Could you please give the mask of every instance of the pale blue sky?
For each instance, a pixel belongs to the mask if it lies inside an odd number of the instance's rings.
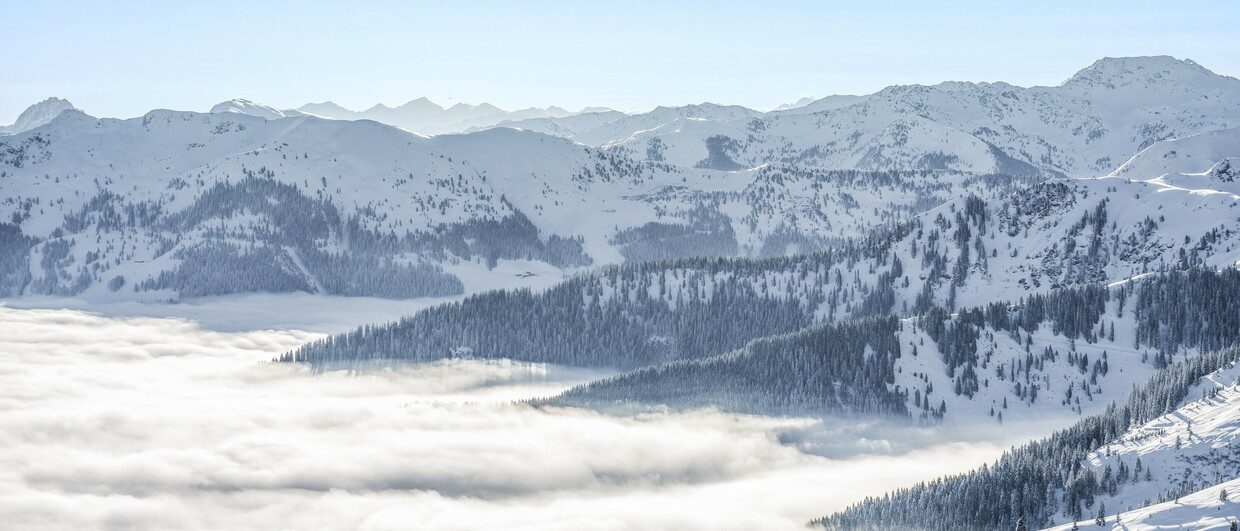
[[[0,0],[6,48],[0,67],[0,124],[10,124],[25,106],[51,95],[61,96],[95,116],[133,117],[153,108],[205,110],[218,101],[241,97],[283,108],[330,100],[357,110],[381,102],[393,106],[424,95],[441,104],[490,102],[507,109],[554,104],[574,109],[593,104],[629,110],[710,101],[765,109],[806,96],[869,93],[891,84],[1002,80],[1025,86],[1056,84],[1102,56],[1167,55],[1192,59],[1221,74],[1240,75],[1240,48],[1232,37],[1238,7],[1232,2],[1058,2],[954,2],[951,7],[931,7],[932,2],[591,2],[262,2],[77,2]]]

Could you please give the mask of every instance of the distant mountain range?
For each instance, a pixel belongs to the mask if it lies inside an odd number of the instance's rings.
[[[506,111],[487,103],[472,105],[461,103],[445,108],[423,97],[396,107],[388,107],[380,103],[363,111],[351,111],[331,102],[306,104],[296,110],[301,112],[334,119],[370,119],[422,133],[431,134],[462,132],[472,128],[491,126],[506,120],[520,120],[534,118],[564,118],[575,114],[559,107],[531,108],[514,111]]]
[[[445,109],[423,98],[395,108],[379,105],[362,112],[349,111],[330,103],[306,105],[297,111],[338,119],[366,118],[429,134],[475,130],[496,125],[534,130],[634,157],[686,167],[739,170],[776,162],[831,168],[884,169],[951,169],[961,171],[1084,177],[1107,174],[1134,153],[1158,141],[1206,131],[1240,126],[1240,80],[1216,74],[1191,61],[1164,57],[1103,58],[1057,86],[1024,88],[1004,83],[947,82],[930,86],[917,85],[893,86],[866,96],[835,96],[788,105],[766,113],[742,107],[707,103],[677,107],[660,107],[645,113],[627,115],[613,111],[571,113],[555,107],[505,112],[485,103],[476,107],[461,104]],[[227,109],[266,117],[279,116],[269,110],[225,103]]]
[[[0,287],[10,295],[41,293],[165,299],[236,291],[293,290],[345,294],[383,294],[380,279],[345,281],[338,270],[364,254],[391,284],[436,286],[389,290],[390,297],[472,292],[484,286],[520,285],[512,277],[527,270],[567,274],[608,264],[693,256],[755,257],[814,251],[900,222],[970,194],[994,202],[1044,178],[1068,173],[1149,181],[1168,173],[1212,173],[1213,177],[1173,177],[1141,185],[1168,190],[1158,198],[1174,197],[1183,189],[1229,194],[1235,132],[1221,129],[1240,121],[1240,82],[1186,61],[1154,57],[1101,60],[1058,87],[1021,88],[999,83],[893,87],[869,96],[833,96],[772,113],[712,104],[666,107],[635,115],[596,110],[575,114],[555,108],[504,113],[504,127],[474,126],[474,133],[424,136],[371,121],[321,118],[360,115],[451,123],[495,117],[491,105],[441,107],[421,98],[402,106],[350,114],[329,103],[285,111],[243,100],[225,101],[206,114],[159,110],[131,120],[94,119],[55,97],[28,109],[0,140],[0,211],[13,236],[8,248],[15,270]],[[1031,266],[1023,256],[1050,263],[1081,247],[1032,247],[1020,237],[998,250],[1013,257],[1001,276],[1038,288],[1138,272],[1131,265],[1092,272]],[[189,289],[192,265],[225,258],[263,280]],[[1087,182],[1069,182],[1010,200],[1053,205],[1065,198],[1038,199],[1037,194],[1065,194],[1080,205],[1099,190]],[[961,301],[989,290],[959,285]],[[477,234],[516,230],[493,242]],[[1176,259],[1160,251],[1149,256],[1164,262]],[[1048,243],[1063,239],[1052,229]]]
[[[1082,177],[1108,174],[1138,151],[1158,141],[1240,126],[1240,79],[1218,75],[1192,61],[1161,57],[1103,58],[1057,86],[1024,88],[1003,83],[947,82],[931,86],[915,85],[893,86],[865,96],[834,96],[793,104],[765,113],[743,107],[713,104],[661,107],[638,115],[591,107],[575,114],[559,107],[532,108],[509,112],[485,103],[475,106],[461,103],[445,108],[422,97],[396,107],[377,105],[363,111],[352,111],[330,102],[305,105],[295,110],[282,110],[241,99],[219,103],[211,111],[239,113],[270,119],[311,115],[340,120],[369,119],[425,134],[470,132],[496,126],[520,128],[565,138],[632,158],[681,166],[733,171],[780,163],[839,169],[945,169],[981,173]],[[0,130],[11,135],[38,126],[72,105],[54,98],[29,109],[15,125]]]

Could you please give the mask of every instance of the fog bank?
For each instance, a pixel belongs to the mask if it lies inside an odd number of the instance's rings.
[[[228,333],[205,330],[187,319],[112,318],[71,310],[31,310],[0,307],[0,522],[10,529],[272,529],[476,529],[489,527],[543,529],[802,529],[805,521],[869,495],[939,475],[966,470],[997,456],[1011,441],[921,444],[893,439],[910,433],[886,428],[878,432],[889,439],[858,442],[857,431],[824,425],[821,421],[726,414],[715,411],[646,414],[620,418],[574,409],[535,409],[510,401],[551,394],[604,374],[521,363],[452,361],[402,369],[315,374],[303,367],[266,362],[272,357],[320,334],[291,330]]]

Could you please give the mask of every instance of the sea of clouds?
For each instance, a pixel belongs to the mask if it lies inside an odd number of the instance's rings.
[[[939,431],[884,428],[861,434],[857,427],[818,420],[728,414],[710,410],[615,417],[577,409],[536,409],[513,401],[552,394],[607,373],[517,363],[452,361],[398,369],[319,373],[269,359],[322,334],[295,330],[212,331],[188,319],[104,316],[77,310],[19,309],[0,305],[0,521],[5,529],[576,529],[802,529],[806,521],[870,495],[947,473],[961,472],[996,457],[1013,439],[965,442]]]

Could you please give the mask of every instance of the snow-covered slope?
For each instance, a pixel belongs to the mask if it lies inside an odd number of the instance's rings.
[[[41,102],[34,104],[21,113],[14,124],[7,126],[0,126],[0,135],[7,134],[15,134],[30,130],[45,124],[57,117],[61,112],[74,108],[71,103],[63,99],[52,97]]]
[[[1240,522],[1240,502],[1234,498],[1240,491],[1240,477],[1205,488],[1198,491],[1182,495],[1178,499],[1129,510],[1123,510],[1121,514],[1107,513],[1103,525],[1098,526],[1096,517],[1077,522],[1076,529],[1098,529],[1118,531],[1153,531],[1179,529],[1197,531],[1229,531],[1236,522]],[[1059,531],[1073,530],[1073,522],[1050,528]],[[1220,499],[1220,495],[1225,490],[1228,494],[1228,500]]]
[[[1229,531],[1240,519],[1240,507],[1234,497],[1240,490],[1240,479],[1234,479],[1178,497],[1174,500],[1108,515],[1103,520],[1103,524],[1099,527],[1096,517],[1076,523],[1076,529],[1097,527],[1102,529],[1139,531],[1177,529],[1190,529],[1194,531]],[[1070,523],[1047,529],[1067,531],[1073,529],[1074,524]],[[1224,500],[1220,497],[1225,490],[1228,498]]]
[[[1078,527],[1094,527],[1098,509],[1103,509],[1107,528],[1136,530],[1157,529],[1227,529],[1233,521],[1240,520],[1240,367],[1234,366],[1204,378],[1190,393],[1189,398],[1174,411],[1130,430],[1099,451],[1090,454],[1083,464],[1110,491],[1096,497],[1084,512],[1091,517],[1080,523]],[[1068,530],[1073,524],[1067,523],[1053,529]],[[1226,490],[1226,499],[1219,494]]]
[[[607,128],[574,136],[578,141],[620,150],[641,157],[657,138],[665,153],[680,154],[665,161],[686,167],[698,164],[709,143],[725,144],[731,161],[744,168],[774,161],[794,161],[822,167],[900,168],[948,168],[975,171],[1032,172],[1080,177],[1106,174],[1141,149],[1161,140],[1240,126],[1240,80],[1215,74],[1191,61],[1167,57],[1103,58],[1058,86],[1024,88],[1002,83],[949,82],[931,86],[892,86],[869,96],[829,98],[795,109],[758,116],[708,117],[728,124],[731,129],[679,129],[656,134],[649,132],[682,116],[648,119],[622,128],[623,122],[608,124]]]
[[[1234,128],[1202,133],[1158,142],[1141,151],[1109,175],[1116,177],[1128,177],[1147,178],[1175,173],[1184,174],[1199,174],[1207,171],[1226,158],[1240,156],[1240,129]]]

